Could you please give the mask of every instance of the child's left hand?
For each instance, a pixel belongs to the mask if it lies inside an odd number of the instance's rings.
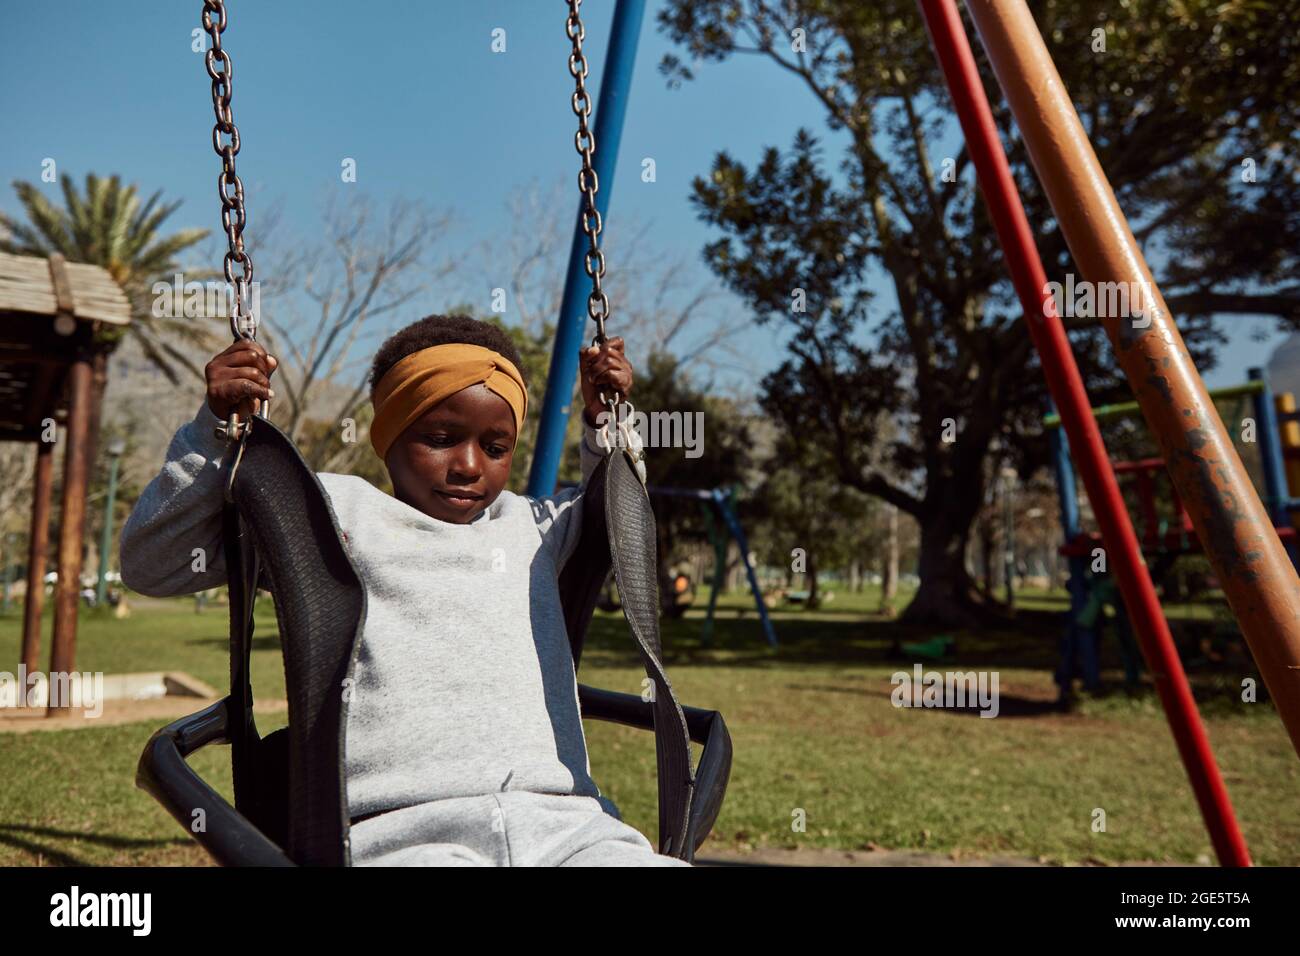
[[[603,347],[590,346],[580,351],[581,384],[585,407],[584,416],[588,424],[594,427],[598,424],[601,412],[607,410],[607,406],[601,402],[600,394],[602,390],[609,396],[616,391],[623,400],[627,398],[633,386],[633,370],[624,353],[624,340],[620,337],[607,339]]]

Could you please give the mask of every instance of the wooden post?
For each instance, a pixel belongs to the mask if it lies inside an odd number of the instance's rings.
[[[75,663],[75,643],[79,601],[89,464],[87,447],[92,369],[89,355],[82,354],[69,371],[69,405],[67,426],[65,432],[65,459],[58,559],[58,578],[55,601],[51,660],[49,677],[51,688],[68,685],[66,680],[57,681],[57,675],[71,674]],[[56,708],[50,707],[47,714],[55,714]],[[59,704],[66,708],[67,701],[62,699]]]
[[[34,478],[33,498],[29,536],[27,591],[25,600],[21,660],[29,675],[39,670],[41,623],[44,598],[44,580],[45,560],[48,543],[49,519],[52,488],[54,442],[38,441]]]
[[[1300,752],[1300,579],[1280,541],[1203,384],[1092,147],[1025,0],[968,0],[967,6],[1073,258],[1089,283],[1140,290],[1140,317],[1111,315],[1103,305],[1101,320],[1169,470],[1295,748]],[[1157,682],[1169,679],[1152,668]]]

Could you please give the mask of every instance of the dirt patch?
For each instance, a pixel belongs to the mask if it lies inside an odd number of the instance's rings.
[[[111,700],[103,702],[101,714],[93,717],[76,710],[55,713],[47,717],[44,708],[23,708],[0,710],[0,733],[20,733],[62,730],[78,730],[150,720],[157,722],[159,727],[179,718],[202,710],[221,698],[203,698],[184,696],[165,696],[139,700]],[[287,700],[259,700],[254,707],[255,713],[272,713],[287,711]]]

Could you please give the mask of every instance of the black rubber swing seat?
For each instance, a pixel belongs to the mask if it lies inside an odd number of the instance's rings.
[[[321,485],[290,440],[271,423],[259,418],[248,431],[224,516],[224,548],[230,589],[231,692],[228,697],[153,734],[139,761],[136,780],[222,865],[351,865],[343,751],[348,680],[358,652],[365,613],[365,594]],[[664,672],[658,626],[658,588],[653,517],[648,497],[629,458],[618,452],[601,462],[584,493],[581,540],[561,575],[559,586],[576,669],[599,592],[612,564],[628,622],[655,692],[652,699],[578,685],[582,716],[655,731],[658,768],[659,852],[689,860],[707,837],[721,808],[730,774],[732,744],[723,717],[715,711],[680,706]],[[267,581],[275,604],[285,668],[289,725],[262,738],[254,725],[249,667],[256,582]],[[231,745],[235,803],[234,807],[188,766],[185,758],[206,745]],[[698,767],[692,770],[691,741],[703,745]]]

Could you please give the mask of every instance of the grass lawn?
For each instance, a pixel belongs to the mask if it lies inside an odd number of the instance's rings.
[[[1015,625],[992,632],[956,632],[957,650],[949,662],[925,665],[932,670],[992,670],[999,674],[1002,713],[992,720],[947,710],[893,708],[889,676],[913,662],[889,655],[895,641],[931,637],[870,614],[876,596],[841,594],[820,612],[774,612],[781,648],[769,651],[744,593],[725,597],[712,647],[699,643],[700,614],[664,624],[670,674],[682,702],[723,711],[737,750],[730,788],[710,845],[730,848],[803,847],[916,849],[965,855],[1019,855],[1059,862],[1152,860],[1190,863],[1211,858],[1210,845],[1158,703],[1150,689],[1081,700],[1069,713],[1057,709],[1052,674],[1062,595],[1024,599]],[[56,732],[0,733],[0,865],[203,863],[208,859],[169,816],[133,784],[134,767],[145,742],[160,720]],[[1255,861],[1264,864],[1300,865],[1300,765],[1271,704],[1239,702],[1243,665],[1189,667],[1214,748]],[[191,600],[141,603],[128,620],[83,616],[76,668],[93,671],[183,670],[221,689],[228,685],[224,607],[196,615]],[[653,735],[614,725],[587,723],[593,775],[633,825],[652,836],[656,827]],[[643,676],[620,618],[598,613],[580,673],[585,684],[637,693]],[[255,695],[262,700],[284,698],[283,676],[270,601],[261,606],[253,664]],[[215,747],[192,761],[199,771],[229,794],[228,750]],[[0,669],[16,670],[20,615],[0,616],[0,645],[10,649]],[[1208,617],[1195,609],[1173,609],[1174,626]],[[263,733],[285,723],[283,711],[258,715]],[[1092,832],[1095,810],[1105,810],[1106,832]],[[1186,638],[1183,657],[1197,657],[1196,641]]]

